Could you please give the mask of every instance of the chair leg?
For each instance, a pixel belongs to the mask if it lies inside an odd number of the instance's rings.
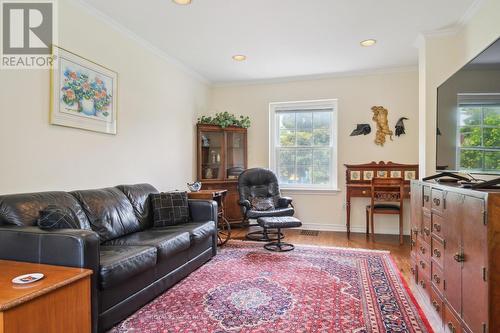
[[[367,208],[366,211],[366,235],[368,238],[370,230],[369,229],[370,218],[369,214],[369,210]]]
[[[371,235],[373,241],[374,239],[374,216],[373,209],[371,209],[370,212],[370,217],[371,231]]]
[[[400,245],[402,245],[404,241],[403,238],[403,217],[402,210],[399,215],[399,239]]]

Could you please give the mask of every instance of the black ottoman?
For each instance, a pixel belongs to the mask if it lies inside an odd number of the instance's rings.
[[[282,228],[293,228],[302,226],[301,221],[294,217],[287,216],[283,217],[261,217],[257,219],[258,224],[263,228],[274,229],[278,229],[278,236],[280,233]],[[264,248],[270,251],[281,252],[290,251],[294,249],[294,245],[288,243],[282,242],[280,237],[275,241],[271,242],[264,245]]]

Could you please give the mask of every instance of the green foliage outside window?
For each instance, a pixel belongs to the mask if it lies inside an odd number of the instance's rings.
[[[460,144],[459,157],[460,169],[464,170],[485,171],[500,171],[500,105],[496,106],[464,106],[460,107],[460,111],[459,144]]]

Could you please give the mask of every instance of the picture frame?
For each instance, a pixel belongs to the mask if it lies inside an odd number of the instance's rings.
[[[360,181],[361,179],[361,171],[350,171],[350,180],[356,181]]]
[[[401,178],[402,176],[402,175],[401,171],[397,170],[392,170],[394,171],[390,171],[390,178]]]
[[[412,180],[416,179],[416,172],[411,170],[406,170],[408,171],[404,171],[404,180]]]
[[[58,56],[51,69],[51,93],[50,124],[81,129],[115,135],[117,131],[117,106],[118,74],[112,70],[60,47],[53,45],[53,54]]]
[[[366,170],[364,171],[363,172],[363,180],[367,181],[371,181],[373,179],[374,175],[374,171],[372,170]]]
[[[387,175],[387,171],[383,170],[378,170],[377,173],[377,177],[380,178],[387,178],[388,174]]]

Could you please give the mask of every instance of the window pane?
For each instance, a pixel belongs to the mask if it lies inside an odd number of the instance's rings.
[[[330,182],[330,169],[329,165],[315,165],[313,168],[313,184],[322,185],[329,184]]]
[[[462,107],[464,106],[460,107],[460,113],[459,117],[460,121],[460,125],[464,126],[465,125],[479,125],[481,124],[482,114],[482,108],[478,106],[468,107]]]
[[[311,130],[307,130],[297,131],[297,146],[312,146],[312,141],[313,143],[312,136],[313,138],[312,128]]]
[[[312,129],[312,125],[313,113],[311,112],[304,113],[300,112],[302,113],[296,113],[296,116],[297,130],[304,129]]]
[[[485,161],[484,162],[484,166],[485,170],[491,170],[496,171],[500,170],[500,151],[485,151],[484,156]]]
[[[280,130],[279,137],[280,142],[280,146],[295,146],[295,131],[293,130]]]
[[[295,160],[296,156],[295,149],[280,149],[279,152],[279,164],[282,165],[294,166],[295,164]]]
[[[469,126],[465,127],[461,127],[460,130],[460,146],[465,147],[480,147],[482,144],[482,140],[481,127],[477,126]]]
[[[330,146],[330,130],[328,129],[314,129],[314,145],[319,146]]]
[[[331,157],[331,153],[330,149],[314,149],[313,154],[313,164],[314,166],[325,165],[330,165]]]
[[[296,182],[300,184],[310,184],[312,183],[311,179],[312,173],[312,166],[298,165],[297,168],[297,180]]]
[[[482,169],[483,152],[480,150],[463,150],[463,148],[460,152],[460,164],[461,168],[466,169],[474,170],[475,169]]]
[[[295,129],[295,113],[279,113],[279,124],[281,129]]]
[[[483,131],[483,135],[484,135],[483,139],[483,143],[484,147],[500,147],[500,127],[496,128],[484,128]]]
[[[331,113],[329,112],[315,112],[313,118],[313,122],[315,130],[316,129],[323,128],[327,129],[331,127]]]
[[[287,184],[291,184],[295,183],[295,167],[293,166],[280,165],[279,168],[279,182],[282,183]]]
[[[312,165],[312,150],[310,149],[297,149],[296,156],[297,161],[297,165]]]
[[[495,126],[500,127],[500,106],[497,106],[493,107],[488,107],[484,108],[484,125],[489,126]]]

